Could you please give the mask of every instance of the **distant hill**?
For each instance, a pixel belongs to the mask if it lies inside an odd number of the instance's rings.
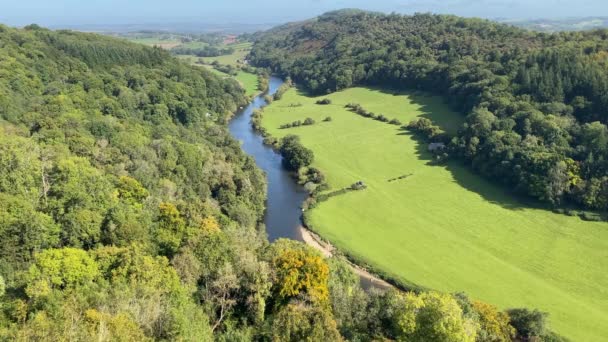
[[[576,31],[588,30],[602,28],[608,28],[608,17],[588,17],[584,18],[551,19],[518,20],[498,20],[501,22],[514,25],[520,27],[531,30],[543,32]]]

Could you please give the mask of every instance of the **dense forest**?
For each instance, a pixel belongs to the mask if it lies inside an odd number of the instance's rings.
[[[221,79],[202,68],[186,65],[162,50],[95,35],[65,31],[51,31],[32,25],[22,29],[0,27],[0,340],[29,341],[136,341],[159,340],[198,341],[369,341],[374,340],[431,341],[503,341],[544,337],[548,340],[561,340],[548,331],[546,314],[535,310],[519,309],[504,311],[464,296],[430,292],[362,291],[358,279],[343,260],[337,257],[326,259],[318,252],[298,242],[282,240],[269,244],[262,223],[266,187],[264,175],[229,134],[225,125],[228,117],[245,101],[244,92],[233,79]]]
[[[373,85],[387,88],[421,90],[443,95],[452,107],[466,115],[466,121],[456,136],[439,135],[435,138],[446,142],[449,157],[463,160],[481,175],[568,212],[572,206],[602,212],[608,209],[608,56],[608,31],[566,32],[551,34],[531,32],[510,26],[479,19],[466,19],[453,16],[419,14],[412,16],[390,15],[349,10],[328,13],[313,20],[281,26],[258,36],[250,56],[251,63],[289,77],[315,94],[329,93],[356,85]],[[581,212],[584,219],[601,219],[601,215],[591,212]]]

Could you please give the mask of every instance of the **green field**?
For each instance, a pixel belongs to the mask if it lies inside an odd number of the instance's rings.
[[[258,86],[258,78],[256,74],[248,73],[243,71],[239,71],[235,77],[239,82],[245,90],[248,96],[254,96],[259,93]]]
[[[251,42],[242,42],[228,45],[221,45],[218,47],[225,48],[231,47],[235,50],[232,54],[214,57],[199,57],[192,55],[179,56],[189,60],[193,63],[200,61],[205,64],[210,64],[216,61],[224,65],[232,65],[236,66],[243,63],[244,60],[251,48],[252,44]],[[137,37],[129,38],[127,39],[133,42],[150,46],[158,46],[166,49],[170,49],[176,47],[192,48],[193,49],[201,48],[210,45],[204,42],[193,42],[183,43],[178,39],[171,36],[163,37],[160,36],[156,37]]]
[[[234,48],[235,50],[233,54],[214,57],[199,57],[192,55],[180,55],[176,57],[186,60],[192,64],[211,64],[216,61],[223,65],[230,65],[237,66],[242,65],[251,48],[252,43],[245,42],[247,43],[242,43],[230,45],[229,46]]]
[[[528,307],[550,312],[550,322],[554,330],[576,341],[601,341],[608,335],[608,223],[594,223],[532,207],[518,200],[504,189],[490,184],[458,164],[439,166],[429,164],[430,156],[424,143],[397,127],[359,116],[344,109],[344,104],[354,101],[371,111],[406,123],[418,116],[428,117],[449,131],[454,131],[461,122],[461,117],[447,109],[437,97],[398,95],[362,88],[354,88],[327,96],[334,104],[325,106],[313,104],[319,98],[309,98],[293,89],[264,110],[263,124],[273,136],[280,137],[290,133],[301,136],[303,144],[315,152],[315,166],[324,171],[331,187],[335,190],[363,180],[369,188],[332,198],[310,212],[312,225],[315,230],[338,247],[402,282],[448,292],[464,291],[474,298],[495,304],[502,308]],[[314,125],[280,130],[279,125],[311,117],[318,122]],[[410,174],[408,178],[393,182],[388,179]],[[332,122],[321,122],[327,116],[332,116]]]
[[[166,38],[157,37],[143,38],[138,37],[128,39],[133,42],[150,46],[157,46],[168,49],[178,46],[182,44],[180,40],[175,38]]]
[[[202,57],[200,58],[204,63],[209,64],[214,63],[212,62],[217,61],[221,64],[228,65],[236,65],[241,63],[245,58],[251,49],[252,43],[245,42],[247,43],[241,43],[232,45],[228,45],[228,47],[232,47],[236,50],[233,54],[215,57]]]

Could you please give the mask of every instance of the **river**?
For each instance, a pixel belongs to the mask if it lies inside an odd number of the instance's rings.
[[[301,204],[307,197],[307,192],[291,178],[288,172],[282,168],[282,157],[271,148],[263,144],[263,137],[253,129],[250,121],[253,111],[267,104],[263,95],[260,95],[234,117],[229,124],[229,130],[236,139],[242,142],[242,149],[254,158],[257,165],[267,174],[268,185],[267,208],[264,220],[269,240],[273,241],[279,238],[287,238],[302,241],[302,235],[300,229]],[[283,83],[282,79],[272,76],[269,81],[269,94],[273,95]]]
[[[264,219],[268,238],[271,242],[280,238],[286,238],[306,242],[302,233],[301,210],[301,205],[307,197],[307,192],[292,179],[290,175],[282,166],[282,157],[269,146],[264,145],[262,136],[253,129],[250,122],[253,111],[267,105],[263,95],[256,96],[249,105],[237,113],[229,123],[229,130],[234,137],[241,142],[243,150],[255,159],[256,164],[266,173],[268,184],[267,207]],[[364,289],[369,289],[373,287],[383,289],[390,286],[361,270],[356,268],[361,280],[361,284]],[[272,96],[283,83],[282,79],[275,77],[270,77],[268,94]]]

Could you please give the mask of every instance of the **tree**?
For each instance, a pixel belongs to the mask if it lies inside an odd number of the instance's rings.
[[[139,326],[125,313],[121,313],[114,315],[106,313],[100,312],[94,309],[90,309],[85,312],[86,323],[89,336],[87,337],[101,341],[153,341],[150,337],[146,336]]]
[[[280,152],[283,157],[283,163],[287,168],[292,171],[296,171],[303,167],[309,166],[313,162],[314,158],[313,152],[309,149],[304,147],[300,142],[298,137],[294,135],[287,135],[281,140],[280,147]]]
[[[60,290],[65,291],[90,284],[100,275],[97,263],[83,250],[71,248],[66,248],[62,249],[48,249],[36,255],[34,263],[30,268],[27,275],[27,285],[26,292],[28,296],[35,299],[44,297],[48,295],[54,290]]]
[[[336,327],[336,324],[331,315],[327,310],[321,307],[313,305],[311,306],[301,302],[295,302],[286,305],[276,314],[272,322],[271,333],[272,340],[277,342],[290,341],[295,342],[306,341],[310,342],[319,341],[343,341]]]
[[[129,202],[136,203],[140,203],[147,197],[149,193],[137,180],[132,178],[128,176],[121,176],[119,180],[118,191],[121,198]]]
[[[171,257],[177,252],[185,236],[186,228],[184,220],[182,219],[178,210],[172,203],[161,203],[159,206],[158,226],[156,236],[157,241],[163,255]]]
[[[4,193],[0,193],[0,258],[14,264],[17,268],[24,267],[31,261],[35,254],[45,249],[56,247],[59,241],[60,228],[50,216],[36,210],[31,201],[26,199],[21,196],[12,196]]]
[[[529,339],[533,337],[540,337],[546,333],[547,317],[547,313],[541,312],[535,309],[531,310],[524,308],[508,309],[507,312],[510,318],[510,324],[516,329],[518,337],[526,339]]]
[[[239,288],[238,280],[230,264],[225,264],[223,268],[221,269],[217,278],[210,283],[210,288],[207,292],[207,300],[213,304],[217,312],[217,316],[212,326],[212,331],[215,331],[226,317],[229,311],[236,303],[234,292]]]
[[[100,241],[101,227],[105,213],[112,201],[113,188],[111,184],[101,171],[91,166],[88,160],[78,157],[60,159],[50,173],[49,207],[56,221],[62,225],[61,238],[64,245],[69,246],[90,248]]]
[[[462,310],[454,298],[447,294],[441,294],[434,292],[425,292],[419,295],[412,293],[408,293],[395,297],[398,303],[394,318],[397,324],[397,335],[399,340],[410,341],[475,341],[478,328],[476,322],[463,318]]]
[[[479,316],[480,329],[477,337],[477,341],[482,342],[511,342],[515,335],[515,329],[510,324],[510,319],[507,313],[498,311],[496,307],[489,304],[477,301],[473,301],[472,304],[474,309]]]
[[[330,268],[330,275],[328,283],[332,311],[341,334],[346,340],[354,340],[363,339],[367,336],[373,336],[373,332],[368,329],[367,323],[368,319],[374,321],[379,320],[379,317],[371,314],[367,307],[367,301],[368,297],[364,291],[360,288],[360,280],[347,263],[347,262],[338,257],[333,257],[328,259],[328,263]]]
[[[280,240],[274,243],[272,250],[272,266],[275,271],[274,290],[276,298],[281,304],[305,294],[309,297],[312,302],[327,305],[329,297],[328,284],[329,268],[319,253],[307,246],[287,240]]]

